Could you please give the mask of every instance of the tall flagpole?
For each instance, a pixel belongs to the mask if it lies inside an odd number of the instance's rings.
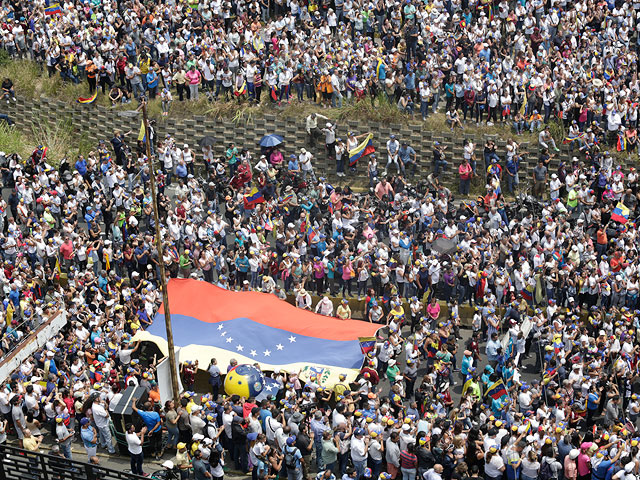
[[[149,124],[147,114],[147,102],[143,99],[142,106],[147,160],[149,169],[154,216],[155,228],[155,239],[158,256],[160,272],[160,281],[163,298],[165,324],[168,347],[168,352],[173,398],[177,405],[179,400],[178,377],[175,354],[175,350],[172,329],[169,301],[167,286],[167,278],[165,273],[164,256],[164,250],[161,238],[160,226],[157,201],[156,180],[153,158],[151,154],[151,149],[149,129]]]

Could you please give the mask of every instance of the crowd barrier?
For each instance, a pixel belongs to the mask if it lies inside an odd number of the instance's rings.
[[[47,480],[141,480],[147,478],[142,476],[73,460],[69,460],[63,457],[36,452],[32,452],[6,445],[0,445],[0,480],[16,480],[20,479]]]

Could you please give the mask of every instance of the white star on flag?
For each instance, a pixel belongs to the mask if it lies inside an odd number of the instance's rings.
[[[257,354],[256,350],[251,350],[250,355],[255,357]]]
[[[274,387],[272,384],[267,384],[265,387],[266,390],[268,391],[272,391]]]
[[[227,343],[231,343],[233,340],[233,338],[231,337],[227,337],[226,341]]]
[[[243,351],[243,346],[241,345],[237,345],[236,348],[238,352]]]
[[[290,343],[294,343],[296,341],[296,337],[292,336],[290,336],[289,339]]]
[[[226,335],[226,331],[225,333],[224,331],[219,334],[224,337]]]
[[[282,344],[278,344],[276,347],[278,351],[283,350],[283,348],[284,348]]]
[[[270,357],[271,351],[269,350],[265,350],[263,353],[264,355],[268,357],[269,355]]]
[[[219,325],[218,326],[218,330],[221,330],[225,327],[221,324]]]

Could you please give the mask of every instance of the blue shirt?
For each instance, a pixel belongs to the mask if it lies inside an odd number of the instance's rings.
[[[378,78],[381,80],[385,80],[386,78],[386,68],[384,63],[382,63],[381,65],[380,63]]]
[[[598,408],[599,402],[600,399],[598,394],[594,393],[589,393],[589,394],[587,398],[587,409],[592,410],[594,410]]]
[[[93,222],[96,216],[96,214],[92,211],[88,211],[85,215],[84,217],[87,224],[89,224]]]
[[[409,90],[414,90],[415,88],[415,73],[411,72],[404,77],[405,88]]]
[[[183,178],[187,176],[187,171],[186,164],[178,164],[176,167],[176,174],[179,178]]]
[[[136,47],[134,42],[132,40],[132,42],[126,45],[125,48],[126,53],[129,58],[134,57],[135,57],[136,53]]]
[[[402,147],[398,150],[398,154],[403,163],[405,163],[413,160],[411,156],[416,154],[415,150],[410,146],[405,147],[407,148]]]
[[[513,159],[509,159],[506,164],[506,168],[510,173],[514,175],[518,172],[519,164],[520,163]]]
[[[19,308],[20,297],[21,295],[19,290],[17,289],[14,290],[12,289],[9,294],[9,298],[10,300],[16,308]]]
[[[472,366],[473,362],[473,358],[472,356],[468,356],[464,355],[462,361],[460,370],[463,375],[467,375],[469,372],[469,368]]]
[[[57,375],[58,373],[57,367],[53,358],[52,358],[45,361],[45,367],[48,361],[48,367],[49,365],[48,372],[51,374]]]
[[[240,272],[244,273],[248,272],[249,268],[249,262],[247,258],[245,257],[240,257],[236,259],[236,266]]]
[[[283,454],[286,460],[286,457],[287,453],[291,455],[292,454],[294,455],[296,468],[300,468],[301,464],[300,461],[302,457],[300,450],[298,448],[291,446],[285,445],[282,450]],[[285,466],[285,464],[283,461],[283,466]]]
[[[148,429],[149,433],[153,433],[161,429],[161,422],[160,416],[157,412],[153,411],[144,411],[138,410],[138,414],[142,419]],[[155,429],[154,431],[154,427],[159,423],[160,423]]]
[[[108,283],[107,279],[104,277],[100,276],[98,279],[98,285],[100,290],[106,293],[107,290],[106,287]]]
[[[297,160],[293,159],[290,159],[288,163],[288,170],[292,171],[293,170],[299,170],[299,165]]]
[[[81,436],[83,443],[86,448],[90,448],[95,447],[97,446],[97,442],[93,443],[94,434],[95,432],[94,428],[90,425],[89,424],[89,428],[81,428]]]
[[[76,170],[80,173],[81,176],[84,176],[87,172],[87,163],[85,159],[80,160],[76,161],[75,166]]]
[[[267,409],[261,409],[260,412],[259,416],[263,431],[266,431],[265,421],[267,417],[272,417],[272,413]]]
[[[612,464],[613,462],[610,460],[604,460],[599,463],[599,465],[593,470],[592,474],[592,478],[595,479],[600,480],[604,480],[606,475],[607,471]]]
[[[105,175],[108,173],[111,167],[111,163],[112,162],[109,161],[101,163],[101,172]]]
[[[142,265],[146,265],[148,262],[148,254],[144,248],[140,246],[137,246],[134,251],[134,253],[136,257],[138,263]],[[141,255],[139,259],[138,255]]]
[[[151,71],[146,76],[147,84],[148,88],[155,88],[158,84],[158,76],[155,72]]]

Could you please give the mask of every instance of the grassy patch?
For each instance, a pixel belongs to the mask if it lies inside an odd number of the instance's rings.
[[[33,146],[32,146],[24,133],[14,127],[16,126],[9,126],[4,122],[0,122],[0,150],[8,154],[13,153],[18,153],[23,159],[30,155],[33,150]]]
[[[70,122],[63,120],[52,121],[34,122],[31,128],[27,130],[20,130],[13,126],[8,126],[5,122],[0,122],[0,150],[6,153],[17,153],[25,160],[30,156],[36,146],[43,145],[48,147],[47,156],[50,164],[57,166],[62,158],[66,157],[73,161],[78,154],[86,155],[94,147],[80,135],[75,134]]]

